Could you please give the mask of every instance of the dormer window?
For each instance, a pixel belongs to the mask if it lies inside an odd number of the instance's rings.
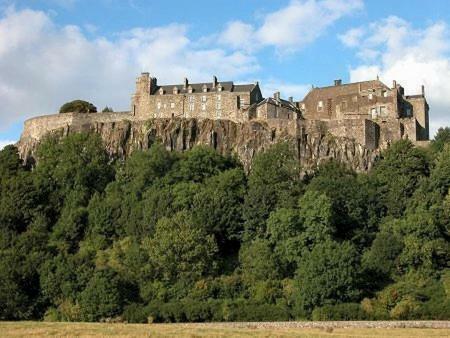
[[[173,94],[178,94],[178,89],[179,88],[175,87],[173,89]]]
[[[193,91],[193,90],[192,86],[189,85],[188,89],[188,93],[192,93]]]
[[[223,89],[223,88],[221,84],[219,84],[217,88],[217,89],[220,93]]]
[[[202,88],[202,90],[205,94],[207,91],[207,87],[205,83]]]
[[[164,94],[164,89],[162,88],[159,89],[159,94],[162,95]]]

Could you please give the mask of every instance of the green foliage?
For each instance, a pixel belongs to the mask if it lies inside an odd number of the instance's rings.
[[[105,106],[105,108],[103,108],[102,112],[114,112],[113,108],[111,107]]]
[[[124,160],[116,161],[107,154],[99,135],[77,134],[61,138],[51,135],[40,144],[33,167],[23,166],[15,146],[9,146],[0,151],[0,320],[119,321],[138,322],[235,321],[310,319],[321,320],[400,319],[449,319],[450,307],[449,239],[450,219],[450,148],[447,144],[447,130],[441,130],[429,151],[416,148],[408,141],[397,142],[385,151],[369,174],[358,174],[335,162],[326,162],[305,177],[301,177],[296,156],[289,142],[275,145],[256,158],[248,174],[233,157],[221,155],[211,148],[198,146],[182,153],[168,151],[162,145],[153,144],[149,150],[135,151]]]
[[[80,100],[75,100],[66,103],[62,105],[59,111],[59,113],[95,113],[97,112],[97,108],[91,103],[86,101]]]
[[[304,255],[297,271],[297,277],[299,285],[299,301],[305,309],[313,309],[314,307],[341,302],[347,302],[357,300],[360,293],[358,286],[359,278],[358,274],[359,270],[358,254],[354,247],[349,243],[345,242],[341,244],[332,241],[328,241],[317,245],[309,252]]]
[[[430,146],[433,151],[437,153],[438,152],[442,151],[446,145],[450,144],[450,127],[442,127],[438,129],[437,133],[432,141]]]

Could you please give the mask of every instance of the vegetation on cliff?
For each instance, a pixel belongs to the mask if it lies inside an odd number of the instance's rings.
[[[298,164],[288,144],[281,143],[258,155],[248,176],[235,158],[221,156],[209,147],[196,147],[184,153],[168,152],[162,145],[154,145],[148,150],[135,152],[123,162],[112,162],[97,134],[73,134],[61,140],[49,138],[40,145],[36,155],[38,164],[32,169],[22,166],[15,147],[9,145],[0,152],[0,319],[41,319],[71,321],[98,321],[114,318],[131,322],[158,322],[315,319],[450,319],[449,227],[450,223],[450,128],[441,130],[429,150],[417,149],[408,141],[397,142],[385,152],[369,174],[358,174],[336,162],[323,163],[313,174],[300,179]]]
[[[83,100],[75,100],[66,103],[62,105],[59,111],[59,113],[95,113],[97,112],[97,108],[91,103]],[[105,107],[109,109],[111,108]]]

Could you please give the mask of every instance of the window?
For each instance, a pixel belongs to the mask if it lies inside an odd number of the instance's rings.
[[[217,101],[221,101],[221,95],[217,95]]]
[[[201,105],[202,110],[205,111],[206,109],[206,105],[207,104],[203,103]]]
[[[223,88],[220,84],[217,89],[220,93],[221,92]]]
[[[163,95],[164,93],[163,87],[162,89],[161,87],[159,91],[160,95]]]
[[[161,102],[157,102],[157,108],[158,110],[161,109]]]
[[[375,107],[376,108],[371,108],[371,114],[372,118],[377,118],[377,108]]]
[[[174,108],[175,107],[175,103],[171,102],[170,105],[171,108]]]
[[[165,110],[167,106],[167,105],[165,102],[163,106],[164,108]]]
[[[194,111],[194,104],[192,103],[189,104],[189,109],[190,111]]]
[[[383,97],[387,97],[388,96],[388,92],[387,91],[383,91]]]
[[[380,106],[380,115],[381,117],[385,117],[387,116],[386,107],[384,106]]]
[[[193,96],[189,96],[189,100],[188,98],[189,102],[193,102],[194,101],[194,97]]]
[[[369,93],[368,96],[369,100],[372,100],[373,98],[373,93]]]
[[[317,111],[323,111],[323,101],[318,101],[317,107]]]
[[[221,109],[221,102],[217,102],[216,105],[216,109],[219,110]]]
[[[192,93],[193,91],[192,87],[190,85],[188,88],[188,93]]]
[[[341,104],[341,109],[343,110],[347,109],[347,101],[342,101]]]
[[[221,118],[221,112],[222,111],[218,110],[216,112],[216,118]]]
[[[202,98],[202,102],[206,102],[207,100],[207,99],[206,95],[203,95]]]
[[[203,92],[207,92],[207,87],[205,86],[207,85],[203,86],[202,90],[203,88]]]

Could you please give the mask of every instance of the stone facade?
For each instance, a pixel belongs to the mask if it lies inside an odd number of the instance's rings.
[[[132,96],[131,110],[132,114],[139,118],[172,118],[179,117],[183,118],[214,119],[225,119],[240,122],[249,120],[249,113],[253,108],[254,105],[263,99],[258,83],[252,84],[235,85],[232,81],[223,82],[219,82],[214,75],[212,83],[198,83],[190,84],[187,78],[180,84],[159,86],[156,78],[150,77],[149,73],[144,73],[136,80],[136,93]]]
[[[336,80],[334,86],[325,87],[312,89],[299,104],[303,117],[309,120],[319,120],[323,121],[348,120],[354,119],[374,121],[379,127],[380,133],[377,138],[383,143],[388,143],[403,138],[407,138],[414,142],[428,140],[429,136],[429,122],[428,113],[429,109],[423,87],[421,95],[405,96],[403,87],[394,81],[391,89],[378,79],[364,82],[342,84],[340,80]],[[355,135],[363,131],[355,129]]]

